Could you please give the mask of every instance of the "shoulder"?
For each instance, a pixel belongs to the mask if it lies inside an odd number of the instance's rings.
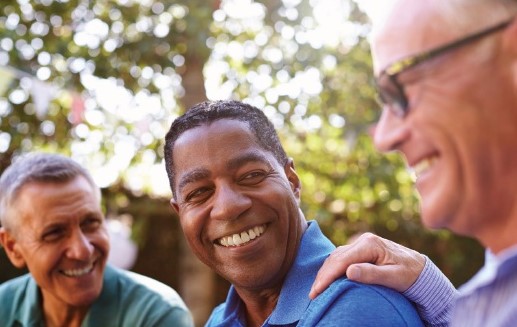
[[[330,326],[334,325],[338,326],[346,324],[368,326],[422,326],[422,323],[413,305],[408,301],[399,293],[386,287],[375,285],[368,285],[355,282],[342,278],[333,283],[327,290],[312,301],[304,317],[302,326],[309,326],[317,323]]]
[[[133,272],[116,269],[116,271],[119,275],[119,281],[124,285],[123,292],[128,293],[133,293],[141,295],[145,297],[155,298],[176,307],[182,307],[186,309],[186,307],[183,301],[177,292],[169,286],[154,279]]]
[[[34,296],[27,293],[27,289],[32,278],[29,273],[24,275],[23,275],[0,284],[0,317],[4,318],[13,316],[16,310],[20,308],[26,300],[26,296]]]
[[[132,325],[137,326],[192,326],[193,324],[191,315],[185,304],[176,291],[167,285],[146,276],[112,267],[107,267],[104,281],[106,289],[106,294],[103,289],[103,302],[106,301],[114,300],[119,302],[118,307],[123,312],[119,312],[125,321],[132,321]]]
[[[13,298],[21,297],[25,293],[27,288],[32,278],[30,274],[27,274],[20,276],[0,284],[0,303],[4,306],[13,302]]]

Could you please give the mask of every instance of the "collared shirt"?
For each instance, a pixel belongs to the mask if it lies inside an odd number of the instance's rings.
[[[427,321],[429,326],[447,326],[443,321],[450,321],[450,326],[469,326],[512,327],[517,325],[517,245],[496,256],[487,250],[485,265],[471,280],[460,288],[458,294],[442,273],[429,260],[416,282],[404,294],[412,301],[419,304],[419,311],[423,319]]]
[[[413,306],[400,294],[392,290],[379,286],[359,284],[343,278],[335,282],[312,302],[308,296],[312,284],[318,271],[325,259],[336,247],[323,235],[316,221],[311,221],[302,238],[295,261],[287,275],[280,293],[276,307],[262,326],[313,326],[317,325],[332,326],[423,326]],[[233,286],[231,286],[226,302],[215,308],[206,326],[246,326],[245,320],[244,305]]]
[[[193,326],[192,318],[187,308],[177,293],[171,288],[166,285],[147,277],[130,272],[107,266],[104,273],[103,287],[100,296],[93,304],[83,322],[81,327],[96,327],[100,326],[113,327],[174,326]],[[44,326],[41,298],[39,288],[32,276],[28,274],[0,284],[0,317],[1,325],[5,327],[21,326],[26,327],[37,327]]]

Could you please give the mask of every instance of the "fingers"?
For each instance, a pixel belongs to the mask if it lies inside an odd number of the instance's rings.
[[[327,288],[332,282],[341,277],[346,275],[348,267],[352,264],[362,262],[375,262],[379,261],[379,250],[374,240],[379,237],[370,233],[365,233],[359,237],[356,241],[351,244],[337,247],[329,256],[325,261],[318,273],[309,294],[309,298],[313,299]]]
[[[322,292],[334,281],[342,276],[344,276],[348,267],[347,259],[346,255],[342,255],[346,250],[347,246],[340,246],[333,252],[329,256],[325,261],[323,265],[320,269],[312,286],[309,296],[312,300],[313,299]]]
[[[425,264],[425,258],[422,254],[393,242],[370,233],[365,233],[358,238],[355,242],[350,245],[342,246],[338,247],[325,261],[318,273],[309,294],[309,298],[313,299],[322,292],[335,280],[345,275],[350,279],[358,282],[383,285],[394,289],[401,292],[407,290],[414,282],[422,271]]]
[[[413,283],[408,281],[400,276],[404,269],[396,265],[380,266],[367,263],[362,263],[360,264],[355,264],[348,267],[347,276],[350,280],[367,284],[374,284],[386,286],[400,292],[404,291]]]

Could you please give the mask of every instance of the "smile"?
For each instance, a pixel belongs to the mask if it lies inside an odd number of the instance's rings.
[[[87,266],[83,268],[77,269],[72,269],[62,270],[61,272],[65,275],[69,277],[79,277],[85,275],[89,273],[93,270],[94,265],[94,261]]]
[[[436,156],[432,156],[424,159],[418,162],[414,165],[411,167],[413,171],[417,177],[421,176],[424,173],[437,161],[437,157]]]
[[[232,247],[241,246],[259,237],[264,233],[266,229],[266,225],[265,224],[253,227],[246,231],[223,237],[217,240],[216,242],[221,245],[225,247]]]

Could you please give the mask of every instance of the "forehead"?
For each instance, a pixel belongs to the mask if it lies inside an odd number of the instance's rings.
[[[28,223],[27,219],[30,218],[31,224],[37,224],[53,220],[69,219],[71,217],[75,217],[84,211],[92,212],[96,212],[100,211],[100,200],[97,196],[96,189],[91,185],[87,179],[82,176],[77,176],[69,181],[63,182],[31,182],[25,185],[20,189],[15,205],[20,218],[24,220],[24,223]]]
[[[228,168],[233,167],[229,163],[242,156],[253,157],[258,160],[265,160],[270,161],[274,158],[272,154],[261,147],[257,141],[255,136],[250,129],[247,123],[240,121],[228,119],[224,119],[213,122],[208,125],[202,125],[185,132],[176,140],[173,151],[173,162],[176,173],[178,177],[184,172],[194,170],[200,167],[204,167],[210,170],[220,164]]]
[[[440,5],[432,1],[399,0],[393,2],[386,14],[374,21],[371,41],[372,55],[375,74],[377,75],[390,64],[401,59],[412,55],[421,53],[455,39],[461,34],[451,29],[452,23],[447,20],[447,16],[440,12]]]

